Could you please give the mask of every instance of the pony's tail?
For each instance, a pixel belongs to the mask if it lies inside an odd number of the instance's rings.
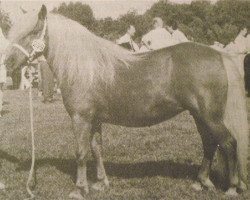
[[[246,189],[247,185],[247,177],[248,173],[247,171],[247,167],[249,136],[247,116],[246,100],[245,95],[243,76],[239,72],[235,62],[228,56],[223,56],[223,60],[227,75],[228,81],[228,86],[227,101],[225,109],[224,122],[227,128],[232,135],[237,141],[237,154],[238,170],[240,179],[239,184],[240,188]],[[242,65],[243,68],[243,62]]]

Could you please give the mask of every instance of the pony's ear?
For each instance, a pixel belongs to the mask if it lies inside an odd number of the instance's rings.
[[[45,5],[42,5],[41,9],[38,15],[38,17],[40,20],[44,20],[46,18],[47,14],[47,9]]]

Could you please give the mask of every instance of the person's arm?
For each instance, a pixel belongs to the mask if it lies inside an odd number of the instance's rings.
[[[183,32],[179,32],[180,34],[179,33],[179,38],[180,42],[188,42],[189,41]]]
[[[139,48],[137,44],[133,41],[130,43],[132,43],[132,47],[135,52],[138,52],[139,50]]]
[[[128,37],[127,39],[127,35],[125,35],[121,37],[117,40],[116,39],[116,44],[120,45],[121,44],[129,42]]]

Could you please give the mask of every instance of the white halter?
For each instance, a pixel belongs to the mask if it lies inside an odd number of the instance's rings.
[[[46,33],[47,23],[47,19],[44,20],[44,25],[40,38],[33,40],[31,44],[32,48],[33,49],[31,53],[30,53],[20,45],[16,43],[15,42],[12,46],[17,48],[18,49],[24,54],[25,54],[26,58],[27,56],[30,62],[33,61],[33,58],[36,53],[40,53],[44,51],[45,47],[45,43],[44,38]]]

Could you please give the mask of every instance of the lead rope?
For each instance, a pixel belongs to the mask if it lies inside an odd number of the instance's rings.
[[[29,91],[29,101],[30,119],[31,136],[32,146],[32,158],[31,167],[29,173],[28,179],[26,185],[26,189],[28,193],[31,196],[28,198],[24,200],[27,200],[34,199],[35,197],[35,196],[32,192],[30,188],[30,183],[31,183],[34,172],[35,162],[35,151],[34,134],[34,126],[33,109],[32,91],[32,78],[31,67],[30,63],[28,63],[29,77],[30,84]]]
[[[31,167],[29,173],[28,179],[26,185],[26,189],[28,193],[30,196],[27,200],[34,199],[35,197],[30,188],[30,183],[31,183],[34,172],[35,164],[35,152],[34,133],[34,126],[33,109],[32,90],[32,79],[31,66],[29,60],[28,62],[29,78],[30,82],[29,95],[29,100],[30,118],[31,135],[32,145],[32,158]],[[47,24],[47,20],[44,21],[44,26],[42,32],[42,33],[39,39],[32,42],[32,46],[33,50],[31,54],[29,55],[30,59],[36,52],[41,52],[44,50],[45,46],[44,40],[46,29]]]
[[[31,54],[27,51],[20,45],[16,43],[12,44],[15,47],[25,54],[27,56],[28,60],[29,80],[30,80],[29,97],[30,120],[31,133],[32,147],[32,161],[28,179],[26,185],[26,189],[28,193],[31,196],[28,198],[24,200],[27,200],[34,199],[35,197],[30,188],[30,183],[32,179],[34,173],[35,161],[35,153],[34,134],[34,129],[33,122],[34,124],[33,114],[33,110],[32,91],[32,80],[31,67],[30,62],[33,60],[36,53],[40,53],[44,51],[45,47],[45,43],[44,40],[46,32],[47,24],[47,19],[45,19],[43,29],[39,39],[37,39],[33,40],[31,45],[33,50],[32,50]]]

